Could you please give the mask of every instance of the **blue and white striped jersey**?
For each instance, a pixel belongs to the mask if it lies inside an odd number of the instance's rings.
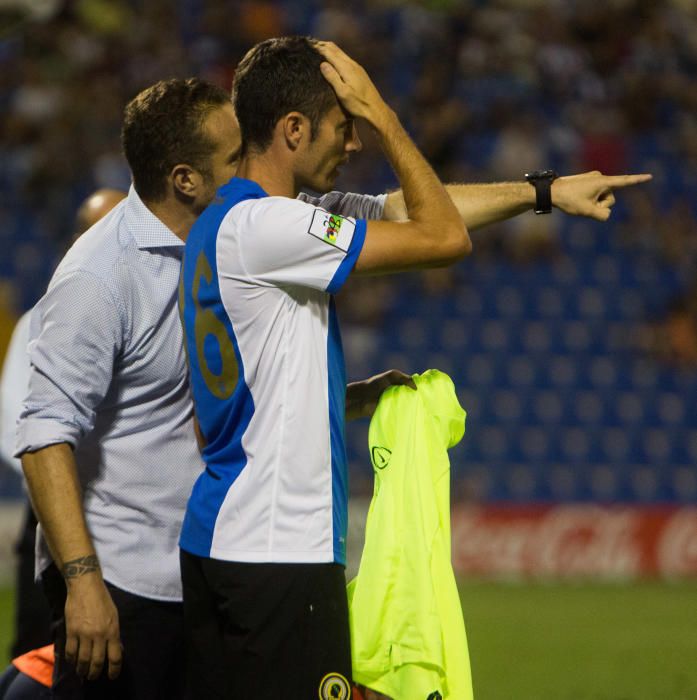
[[[180,298],[195,411],[207,444],[203,452],[206,469],[196,482],[188,504],[180,542],[182,548],[196,555],[231,561],[256,562],[344,562],[347,518],[347,468],[344,441],[346,371],[332,295],[340,288],[355,265],[365,238],[366,222],[331,213],[307,202],[281,197],[270,197],[255,183],[237,177],[218,191],[218,199],[199,217],[188,238],[183,265]]]

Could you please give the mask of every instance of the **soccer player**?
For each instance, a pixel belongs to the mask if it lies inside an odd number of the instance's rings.
[[[195,408],[203,437],[206,468],[197,480],[186,511],[180,542],[192,698],[244,697],[349,698],[351,667],[344,571],[347,501],[344,425],[346,405],[375,405],[375,388],[361,384],[347,387],[339,331],[332,297],[351,274],[379,274],[451,264],[469,254],[472,245],[463,218],[447,192],[363,70],[334,45],[295,37],[263,41],[247,54],[237,69],[232,96],[243,139],[239,170],[194,225],[186,244],[180,300]],[[372,126],[401,184],[406,220],[398,223],[347,217],[295,198],[303,187],[323,193],[331,189],[341,167],[362,146],[353,121],[360,116]],[[594,196],[578,197],[578,180],[556,181],[554,195],[557,205],[606,219],[613,202],[611,188],[645,181],[646,175],[606,180]]]

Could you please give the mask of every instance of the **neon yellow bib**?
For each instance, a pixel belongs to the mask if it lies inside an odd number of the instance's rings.
[[[367,519],[365,543],[358,576],[348,585],[354,681],[399,700],[427,700],[429,696],[455,700],[469,700],[473,697],[468,648],[460,602],[451,563],[450,530],[450,468],[447,449],[457,444],[463,436],[466,413],[458,403],[451,378],[435,369],[413,377],[418,391],[403,386],[390,388],[383,395],[369,427],[369,443],[375,476],[374,494]]]

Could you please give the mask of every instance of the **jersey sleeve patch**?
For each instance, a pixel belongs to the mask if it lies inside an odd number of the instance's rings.
[[[332,214],[318,207],[314,212],[308,233],[328,244],[346,253],[349,249],[355,232],[356,226],[355,220],[335,214]]]

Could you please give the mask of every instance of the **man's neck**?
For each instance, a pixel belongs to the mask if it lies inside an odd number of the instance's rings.
[[[249,154],[242,159],[236,176],[256,182],[268,195],[295,198],[299,190],[296,185],[292,167],[276,154],[272,148],[261,154]]]
[[[145,201],[144,203],[149,210],[182,241],[186,241],[190,230],[198,215],[191,208],[169,197],[165,199],[157,202]]]

